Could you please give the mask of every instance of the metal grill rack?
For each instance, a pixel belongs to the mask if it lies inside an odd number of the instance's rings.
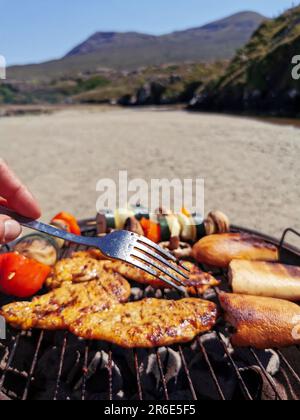
[[[90,382],[96,380],[90,372],[92,357],[103,348],[107,358],[103,360],[105,375],[99,379],[99,399],[134,399],[141,400],[150,398],[144,384],[147,379],[144,362],[146,350],[125,350],[103,343],[84,341],[76,338],[67,332],[52,333],[45,331],[20,332],[9,328],[7,341],[0,341],[0,395],[18,400],[47,399],[51,400],[68,399],[92,399],[96,391],[90,392]],[[224,365],[230,374],[229,380],[235,383],[235,392],[229,395],[227,387],[218,365],[207,346],[205,336],[199,337],[190,345],[177,345],[163,351],[171,351],[180,361],[181,369],[176,383],[168,381],[168,357],[162,357],[161,349],[152,350],[147,352],[155,362],[155,369],[159,376],[158,395],[161,400],[171,400],[176,395],[181,399],[211,399],[216,400],[237,399],[253,400],[261,398],[261,393],[251,386],[243,372],[252,366],[256,366],[271,390],[272,396],[268,399],[282,400],[282,393],[279,389],[277,380],[267,370],[261,352],[251,348],[243,350],[249,365],[241,365],[238,352],[233,351],[228,340],[229,329],[221,321],[210,335],[211,339],[215,340],[214,344],[224,359]],[[296,360],[300,360],[300,349],[295,347],[286,351],[274,350],[273,354],[277,356],[280,363],[279,371],[300,387],[299,367]],[[286,236],[291,233],[300,236],[298,232],[287,228],[279,242],[255,232],[258,236],[280,246],[281,262],[300,266],[300,250],[285,244]],[[38,390],[39,374],[41,360],[51,347],[56,356],[47,368],[51,371],[52,385],[45,394]],[[202,380],[209,384],[208,389],[211,395],[204,395],[198,384],[202,377],[195,381],[195,368],[201,368],[201,372],[206,372]],[[82,232],[87,235],[95,235],[95,225],[92,220],[81,221]],[[116,365],[118,369],[118,374],[124,382],[125,391],[121,396],[115,386],[116,374]],[[227,285],[227,271],[216,272],[217,277],[223,280],[221,288]],[[63,250],[61,257],[66,257],[77,248],[72,246]],[[251,232],[234,226],[233,231]],[[219,289],[215,288],[214,297],[217,301]],[[127,360],[127,364],[119,363],[120,357]],[[191,362],[197,359],[197,365]],[[176,389],[180,381],[180,390]]]

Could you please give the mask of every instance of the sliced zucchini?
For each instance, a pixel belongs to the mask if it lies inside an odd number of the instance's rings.
[[[133,210],[135,214],[135,218],[139,221],[143,219],[150,219],[150,217],[149,213],[147,209],[139,206],[138,206],[133,209]]]
[[[134,210],[126,209],[116,209],[115,212],[115,227],[117,230],[121,230],[123,229],[128,218],[134,217],[135,215],[133,211]]]
[[[166,217],[169,227],[171,233],[171,237],[180,237],[181,230],[181,226],[180,223],[175,215],[171,214],[173,215],[167,215]]]
[[[205,227],[204,219],[202,215],[198,214],[194,214],[193,217],[196,229],[196,240],[194,241],[197,241],[201,239],[207,235]]]
[[[180,235],[182,240],[186,242],[194,242],[196,241],[197,233],[195,224],[192,218],[191,217],[187,217],[184,213],[179,213],[177,217],[181,227],[181,233]]]
[[[161,241],[164,242],[169,241],[171,237],[171,233],[168,221],[166,216],[162,215],[158,215],[158,221],[160,225],[161,231]]]

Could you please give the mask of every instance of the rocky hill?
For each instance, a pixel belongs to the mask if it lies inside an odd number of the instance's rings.
[[[292,76],[293,65],[292,60],[294,56],[300,54],[300,6],[287,11],[276,19],[265,21],[254,34],[246,46],[240,49],[227,68],[224,74],[205,87],[199,89],[191,104],[194,109],[206,110],[268,114],[287,116],[296,116],[300,114],[300,80],[294,80]]]
[[[227,62],[217,62],[215,63],[193,63],[173,65],[153,66],[130,72],[107,70],[99,71],[93,74],[91,73],[54,79],[50,82],[22,81],[10,81],[0,84],[0,104],[48,104],[91,103],[95,104],[104,103],[119,103],[125,105],[153,105],[183,103],[187,104],[192,98],[196,89],[205,84],[221,73]]]

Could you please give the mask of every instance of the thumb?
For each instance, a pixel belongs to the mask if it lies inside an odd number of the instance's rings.
[[[14,240],[20,235],[22,230],[20,225],[14,220],[10,218],[7,216],[0,215],[0,244],[4,244]]]

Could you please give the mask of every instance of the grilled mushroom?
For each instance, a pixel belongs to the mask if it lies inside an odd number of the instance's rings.
[[[214,212],[210,212],[204,222],[205,230],[207,235],[209,235],[219,233],[228,233],[230,230],[230,222],[228,218],[225,214],[220,211],[216,211]]]
[[[59,249],[55,241],[51,238],[47,236],[39,234],[33,234],[24,237],[20,239],[14,247],[14,251],[28,258],[33,259],[43,264],[50,266],[54,266],[58,259]]]
[[[181,260],[182,259],[190,258],[192,255],[192,249],[191,245],[185,242],[179,242],[179,244],[177,248],[176,249],[172,248],[171,240],[166,242],[162,242],[159,244],[163,249],[167,249],[172,252],[173,255],[177,258]]]
[[[135,233],[139,235],[144,236],[144,232],[140,223],[135,217],[131,217],[127,219],[125,223],[124,230],[126,230]]]

